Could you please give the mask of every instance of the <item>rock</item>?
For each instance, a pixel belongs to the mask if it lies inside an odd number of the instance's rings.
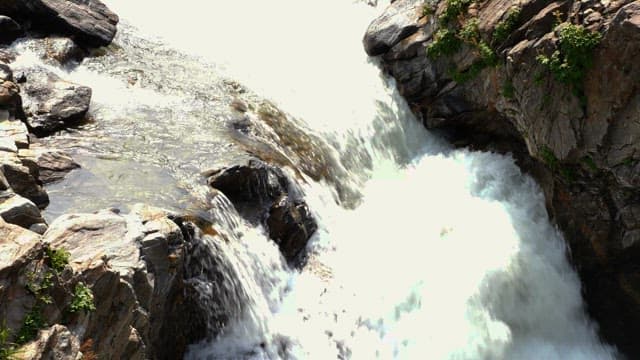
[[[75,335],[64,325],[57,324],[49,328],[39,332],[37,339],[19,349],[20,353],[18,354],[21,359],[75,359],[82,358],[83,354],[80,351],[80,344],[77,336]]]
[[[82,49],[71,39],[63,37],[51,37],[44,39],[45,45],[44,49],[47,58],[54,60],[60,64],[65,65],[73,61],[78,62],[82,60],[86,55],[85,51]]]
[[[65,128],[75,125],[84,120],[90,105],[92,92],[90,88],[65,81],[61,79],[56,75],[41,68],[35,68],[26,72],[27,82],[21,85],[24,112],[26,117],[26,122],[30,130],[38,136],[44,136]]]
[[[266,203],[269,205],[283,194],[287,192],[289,187],[287,178],[283,171],[278,168],[269,165],[257,159],[249,159],[246,164],[242,164],[233,166],[219,170],[217,173],[211,174],[208,180],[209,185],[221,191],[235,204],[248,203],[262,205]]]
[[[69,155],[61,151],[50,149],[34,148],[36,149],[20,150],[17,154],[25,166],[29,167],[32,173],[37,173],[40,182],[47,184],[61,180],[71,171],[81,167]]]
[[[24,316],[28,310],[25,306],[29,307],[33,306],[33,299],[25,285],[26,281],[24,273],[26,268],[41,257],[44,250],[39,235],[16,225],[6,223],[4,220],[0,219],[0,285],[0,317],[3,321],[4,325],[11,329],[19,329],[22,324]]]
[[[0,15],[0,44],[9,44],[11,43],[23,34],[22,27],[12,19],[6,16]]]
[[[311,236],[317,229],[317,225],[306,204],[301,201],[292,201],[288,196],[284,195],[271,206],[266,221],[269,231],[269,235],[278,245],[285,258],[289,260],[297,259],[306,247],[308,241]]]
[[[29,147],[28,131],[26,125],[22,122],[15,119],[11,119],[7,111],[0,110],[0,138],[5,138],[9,139],[14,142],[14,146],[18,149],[25,149]]]
[[[13,193],[7,191],[0,193],[0,216],[8,223],[14,224],[29,229],[33,224],[45,223],[45,222],[37,206],[31,201]]]
[[[0,80],[1,82],[8,81],[13,81],[13,73],[11,69],[8,65],[4,64],[0,64]]]
[[[582,281],[588,311],[599,323],[602,336],[631,358],[640,358],[640,346],[631,335],[640,332],[640,272],[635,264],[640,253],[640,245],[637,240],[640,227],[631,210],[640,198],[640,89],[637,85],[640,74],[640,64],[636,58],[640,50],[640,3],[636,1],[562,1],[526,0],[518,3],[500,0],[479,1],[457,18],[456,22],[465,23],[474,15],[478,21],[478,38],[490,47],[497,59],[498,66],[485,66],[475,70],[470,67],[478,61],[480,52],[471,44],[463,44],[458,52],[448,56],[430,57],[425,50],[431,45],[448,2],[439,1],[433,15],[425,15],[401,10],[423,5],[422,0],[397,1],[391,5],[379,19],[375,20],[365,36],[365,49],[372,55],[381,55],[382,66],[396,81],[399,90],[428,128],[437,129],[456,145],[513,154],[521,167],[535,177],[545,193],[548,212],[564,233],[575,266]],[[562,83],[537,57],[541,54],[551,55],[558,47],[561,29],[569,24],[556,27],[558,12],[575,24],[583,24],[587,30],[600,32],[601,38],[590,54],[591,66],[581,70],[582,79],[573,84]],[[518,11],[510,28],[502,38],[496,39],[496,28],[505,25],[516,6]]]
[[[416,32],[422,24],[421,20],[423,11],[424,2],[409,0],[399,0],[392,3],[387,9],[384,14],[375,20],[368,28],[363,41],[366,52],[371,56],[379,55],[386,52],[401,40]]]
[[[0,13],[9,15],[22,22],[27,22],[37,29],[72,36],[81,44],[92,47],[107,46],[113,39],[117,31],[118,16],[111,11],[99,0],[3,0],[0,4]]]
[[[33,173],[27,166],[26,167],[15,153],[0,152],[0,169],[11,188],[16,193],[34,202],[38,207],[43,208],[49,203],[49,199],[47,193],[42,187],[38,179],[37,173]]]
[[[15,103],[18,99],[20,91],[19,87],[15,83],[11,81],[5,81],[0,83],[0,107],[6,107]]]
[[[29,230],[39,234],[42,235],[47,231],[48,227],[48,225],[47,224],[43,222],[44,223],[38,223],[34,224],[29,227]]]
[[[255,158],[250,158],[247,162],[210,173],[208,181],[211,186],[220,191],[230,200],[242,216],[253,222],[263,222],[268,230],[271,238],[278,244],[282,253],[289,263],[293,265],[300,265],[300,256],[308,241],[317,228],[315,220],[310,213],[298,190],[284,172],[280,169]]]

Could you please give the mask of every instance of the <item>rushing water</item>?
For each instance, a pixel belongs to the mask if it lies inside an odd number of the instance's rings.
[[[232,266],[243,308],[217,339],[192,346],[187,358],[248,359],[614,359],[615,350],[599,342],[592,323],[585,316],[578,278],[567,262],[562,235],[549,223],[540,189],[505,156],[456,150],[420,127],[392,85],[364,53],[360,42],[367,25],[385,4],[376,8],[346,0],[294,0],[211,2],[188,0],[175,3],[144,0],[107,0],[107,4],[122,17],[119,35],[105,56],[89,59],[73,70],[50,69],[95,89],[91,113],[97,121],[46,141],[71,151],[84,167],[62,182],[49,187],[52,200],[49,219],[65,211],[88,210],[140,201],[181,210],[203,199],[206,192],[200,172],[243,155],[227,128],[237,119],[229,106],[237,96],[258,104],[261,100],[238,85],[235,81],[272,100],[303,123],[291,127],[311,134],[335,176],[306,181],[303,191],[321,226],[308,247],[312,257],[302,273],[289,270],[261,229],[241,224],[238,238],[222,248]],[[24,54],[17,62],[23,67],[38,62],[28,53],[29,44],[19,44]],[[243,222],[231,216],[226,222]]]

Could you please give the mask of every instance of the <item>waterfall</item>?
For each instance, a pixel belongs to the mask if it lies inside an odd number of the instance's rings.
[[[244,303],[219,336],[191,346],[188,359],[615,359],[616,350],[600,342],[582,304],[579,279],[567,261],[565,244],[557,228],[549,222],[540,188],[527,176],[521,173],[510,156],[456,150],[423,128],[388,79],[362,49],[361,40],[367,25],[387,3],[375,7],[349,0],[197,1],[105,0],[123,19],[111,56],[87,60],[76,69],[66,70],[66,77],[94,88],[93,116],[105,124],[89,125],[89,139],[72,134],[50,140],[59,143],[77,140],[76,151],[92,174],[80,172],[50,190],[55,205],[56,191],[74,194],[79,200],[66,200],[65,209],[77,207],[93,194],[77,193],[77,182],[90,180],[99,185],[119,173],[126,195],[105,185],[104,191],[119,202],[144,200],[179,209],[194,201],[203,201],[205,190],[190,179],[208,166],[209,159],[229,157],[224,123],[229,120],[220,107],[233,99],[225,87],[231,78],[275,103],[300,122],[292,125],[320,138],[341,170],[336,182],[353,189],[355,201],[348,207],[336,193],[335,184],[305,178],[302,191],[320,226],[307,248],[311,258],[303,271],[288,269],[261,227],[252,227],[234,215],[227,223],[238,232],[230,243],[209,245],[224,253]],[[141,183],[138,171],[147,174]]]

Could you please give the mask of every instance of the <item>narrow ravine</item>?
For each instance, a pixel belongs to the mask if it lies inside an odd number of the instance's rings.
[[[307,247],[309,258],[301,272],[288,266],[261,226],[243,220],[233,212],[226,221],[213,214],[210,219],[234,236],[222,249],[232,271],[230,282],[242,301],[230,322],[215,339],[191,345],[187,359],[614,359],[617,351],[597,338],[595,325],[586,316],[577,275],[568,263],[562,234],[549,222],[542,193],[533,180],[520,172],[510,156],[454,149],[443,140],[424,129],[373,58],[368,58],[362,49],[362,34],[372,19],[386,4],[374,6],[347,0],[310,0],[240,1],[218,4],[184,0],[179,5],[147,0],[109,0],[105,3],[121,16],[118,34],[103,56],[89,58],[74,69],[49,68],[76,82],[90,84],[94,91],[90,123],[41,141],[71,153],[83,167],[47,189],[52,201],[45,215],[51,220],[64,213],[95,210],[141,202],[174,210],[213,213],[203,172],[243,157],[252,144],[240,141],[234,127],[243,119],[237,111],[237,100],[247,105],[248,122],[261,128],[259,114],[267,99],[291,115],[278,140],[288,131],[307,132],[312,149],[301,146],[302,140],[270,144],[289,161],[295,153],[303,163],[313,154],[323,160],[324,175],[315,177],[300,163],[293,162],[284,169],[299,180],[304,196],[320,226]],[[16,69],[40,61],[30,54],[28,40],[16,44],[22,54],[13,65]]]

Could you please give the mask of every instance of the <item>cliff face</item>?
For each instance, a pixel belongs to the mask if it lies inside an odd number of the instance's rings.
[[[640,327],[640,271],[636,264],[640,251],[640,76],[640,1],[622,0],[605,1],[491,0],[396,0],[369,28],[364,39],[365,48],[370,55],[379,56],[386,71],[395,78],[399,89],[427,127],[441,131],[456,145],[512,153],[520,165],[537,179],[544,191],[550,215],[563,231],[574,263],[582,279],[584,294],[590,314],[599,322],[602,336],[633,358],[640,356],[640,344],[634,341]]]

